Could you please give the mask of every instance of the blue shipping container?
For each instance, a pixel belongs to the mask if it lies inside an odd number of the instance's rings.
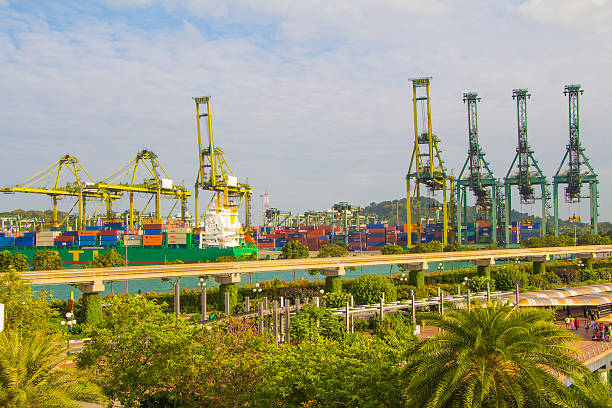
[[[144,235],[164,235],[164,230],[144,230]]]

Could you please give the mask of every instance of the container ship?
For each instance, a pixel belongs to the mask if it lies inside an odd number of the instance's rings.
[[[179,222],[158,219],[143,221],[141,229],[129,228],[124,221],[118,220],[107,222],[100,226],[87,226],[84,230],[70,231],[0,232],[0,251],[6,250],[23,254],[27,257],[29,263],[33,262],[35,253],[39,250],[49,249],[57,251],[64,264],[64,268],[79,268],[92,262],[95,256],[102,255],[108,251],[115,250],[126,259],[127,266],[161,264],[177,261],[186,263],[209,262],[223,256],[234,256],[238,258],[257,253],[257,249],[249,241],[250,237],[243,237],[237,230],[229,234],[223,228],[216,233],[200,228],[190,228]]]

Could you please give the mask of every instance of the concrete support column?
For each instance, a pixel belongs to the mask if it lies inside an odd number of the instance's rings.
[[[342,282],[341,277],[346,274],[344,266],[342,266],[335,268],[324,269],[320,272],[325,276],[325,293],[338,293],[342,292]]]
[[[88,325],[98,325],[102,320],[102,299],[100,293],[106,290],[102,281],[95,281],[92,283],[82,283],[77,286],[83,293],[83,322],[79,322]]]
[[[220,284],[217,302],[218,308],[220,310],[225,310],[227,313],[231,313],[237,303],[237,296],[238,288],[237,283],[240,282],[240,276],[237,272],[232,274],[222,275],[217,275],[213,278]],[[226,292],[227,294],[227,301],[226,298]]]
[[[428,262],[414,262],[406,264],[408,268],[409,272],[409,284],[418,288],[421,289],[424,287],[424,277],[425,273],[424,272],[428,267]]]
[[[490,258],[474,259],[470,262],[477,266],[477,270],[478,276],[483,276],[487,278],[488,279],[490,279],[490,266],[495,264],[495,259],[492,257],[488,257]]]

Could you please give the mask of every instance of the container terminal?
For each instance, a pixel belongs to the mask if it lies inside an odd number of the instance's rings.
[[[349,251],[378,251],[384,244],[395,244],[406,248],[433,241],[470,245],[495,243],[502,246],[518,244],[523,240],[548,234],[547,220],[551,204],[550,184],[540,167],[527,138],[527,102],[532,96],[526,88],[514,89],[511,96],[516,102],[517,144],[515,155],[503,180],[495,177],[479,144],[478,107],[482,100],[477,92],[465,92],[461,99],[467,108],[467,157],[456,179],[449,171],[441,155],[441,140],[432,130],[431,77],[411,78],[414,122],[414,142],[406,177],[406,223],[397,225],[365,213],[357,206],[342,202],[334,204],[327,211],[309,211],[293,217],[290,212],[269,207],[267,192],[264,197],[262,226],[251,226],[252,189],[248,182],[240,182],[213,137],[210,96],[194,97],[198,151],[198,170],[193,192],[195,215],[187,214],[187,200],[193,195],[182,185],[177,185],[165,171],[156,154],[147,150],[140,151],[121,167],[99,181],[94,180],[76,158],[68,154],[21,183],[0,189],[5,194],[19,193],[45,195],[51,198],[52,215],[50,220],[1,218],[0,249],[24,253],[31,263],[38,249],[55,249],[67,266],[77,267],[112,249],[125,254],[127,264],[143,264],[210,261],[222,256],[240,257],[256,253],[258,249],[279,250],[289,241],[299,241],[314,252],[327,243],[343,244]],[[579,98],[584,92],[580,85],[567,85],[562,92],[568,98],[569,140],[560,164],[552,179],[552,233],[559,235],[559,201],[562,196],[570,207],[585,199],[590,202],[590,232],[598,234],[598,178],[580,142],[579,113]],[[541,220],[511,221],[513,187],[517,187],[520,204],[541,203]],[[75,202],[71,209],[59,219],[58,202],[65,198],[73,198]],[[128,198],[128,210],[119,217],[112,209],[114,202]],[[468,194],[475,199],[476,220],[468,222]],[[174,201],[168,216],[163,217],[161,211],[161,198]],[[145,208],[135,209],[135,194],[149,196]],[[200,203],[200,189],[213,194],[205,206]],[[426,210],[438,214],[435,218],[422,218]],[[568,222],[581,222],[580,218],[573,214]],[[90,215],[88,206],[92,203],[98,205]],[[242,208],[244,216],[242,223],[237,215]],[[583,192],[583,185],[588,185],[588,194]],[[566,186],[560,195],[559,185]],[[98,214],[103,207],[106,214]]]

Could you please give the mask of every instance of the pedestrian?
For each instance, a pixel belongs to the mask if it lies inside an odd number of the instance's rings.
[[[566,329],[569,329],[570,325],[570,317],[568,316],[566,316],[565,321],[565,325]]]
[[[570,315],[570,327],[573,328],[574,328],[574,321],[575,321],[574,317],[571,317]]]
[[[588,332],[589,326],[589,322],[587,319],[585,322],[585,332]]]
[[[575,319],[575,330],[577,331],[579,328],[579,319],[577,316]]]

